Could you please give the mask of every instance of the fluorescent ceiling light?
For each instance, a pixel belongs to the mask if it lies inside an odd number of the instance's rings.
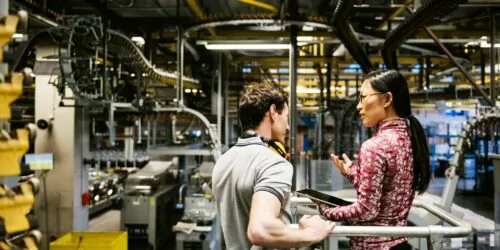
[[[481,42],[480,45],[481,48],[491,48],[491,44],[486,42]],[[495,43],[494,47],[496,48],[500,48],[500,43]]]
[[[313,74],[317,73],[317,70],[312,68],[298,68],[297,71],[297,73],[302,74]],[[279,69],[269,69],[269,73],[272,74],[277,74],[278,72],[281,74],[285,74],[289,73],[289,69],[287,68],[281,68]],[[323,74],[327,72],[327,70],[326,68],[322,68],[321,71]],[[242,72],[245,73],[251,73],[249,72]]]
[[[297,86],[297,93],[302,94],[320,94],[321,92],[319,88],[311,88],[299,86]],[[337,91],[344,91],[346,90],[345,86],[339,86],[337,87],[333,86],[329,89],[334,92]],[[284,88],[285,91],[290,92],[290,86],[288,86]],[[326,94],[327,91],[325,87],[323,94]],[[349,87],[349,89],[355,89],[350,87]]]
[[[311,36],[298,36],[297,39],[298,42],[303,42],[312,41],[315,39]]]
[[[304,31],[313,31],[314,29],[314,27],[310,26],[304,25],[302,29]]]
[[[206,49],[209,50],[285,50],[283,49],[289,50],[291,46],[288,44],[205,44]]]

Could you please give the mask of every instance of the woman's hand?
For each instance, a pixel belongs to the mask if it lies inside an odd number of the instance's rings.
[[[345,161],[341,161],[337,155],[333,154],[331,154],[331,159],[333,163],[343,175],[348,175],[348,173],[352,167],[353,166],[352,162],[346,154],[342,154],[343,160]]]

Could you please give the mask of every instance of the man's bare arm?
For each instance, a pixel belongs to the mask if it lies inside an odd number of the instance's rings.
[[[334,226],[333,222],[321,220],[318,216],[303,218],[301,221],[301,228],[295,229],[288,227],[281,221],[279,217],[281,206],[279,199],[274,195],[268,192],[256,192],[253,196],[250,214],[250,218],[247,232],[247,236],[252,244],[268,248],[294,248],[306,246],[319,242],[329,235]]]

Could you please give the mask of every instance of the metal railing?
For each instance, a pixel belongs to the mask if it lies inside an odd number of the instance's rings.
[[[473,231],[472,226],[446,211],[435,205],[423,202],[419,200],[414,200],[412,207],[415,207],[424,209],[438,218],[450,226],[435,225],[423,226],[409,226],[405,227],[387,226],[346,226],[340,225],[335,227],[330,235],[333,237],[350,236],[348,237],[356,236],[389,237],[428,238],[427,245],[429,249],[442,249],[442,238],[456,238],[469,236]],[[291,202],[292,206],[299,214],[311,214],[312,210],[306,207],[300,207],[306,205],[314,205],[310,199],[302,197],[292,197]],[[291,227],[298,227],[298,224],[292,224]],[[346,200],[356,201],[352,199],[348,199]]]

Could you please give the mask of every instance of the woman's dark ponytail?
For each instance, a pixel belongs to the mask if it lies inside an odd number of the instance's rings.
[[[424,193],[428,188],[431,177],[430,161],[429,154],[429,150],[426,136],[425,131],[419,121],[412,115],[408,116],[413,152],[414,177],[413,182],[413,186],[416,191],[420,194]]]
[[[428,188],[431,177],[429,150],[425,132],[419,121],[412,115],[411,104],[408,86],[406,78],[401,74],[393,69],[388,71],[375,71],[368,74],[364,80],[368,80],[371,84],[372,88],[377,91],[383,93],[391,92],[393,97],[393,105],[398,116],[409,120],[409,129],[410,129],[413,154],[414,175],[413,184],[414,189],[420,194],[424,193]]]

